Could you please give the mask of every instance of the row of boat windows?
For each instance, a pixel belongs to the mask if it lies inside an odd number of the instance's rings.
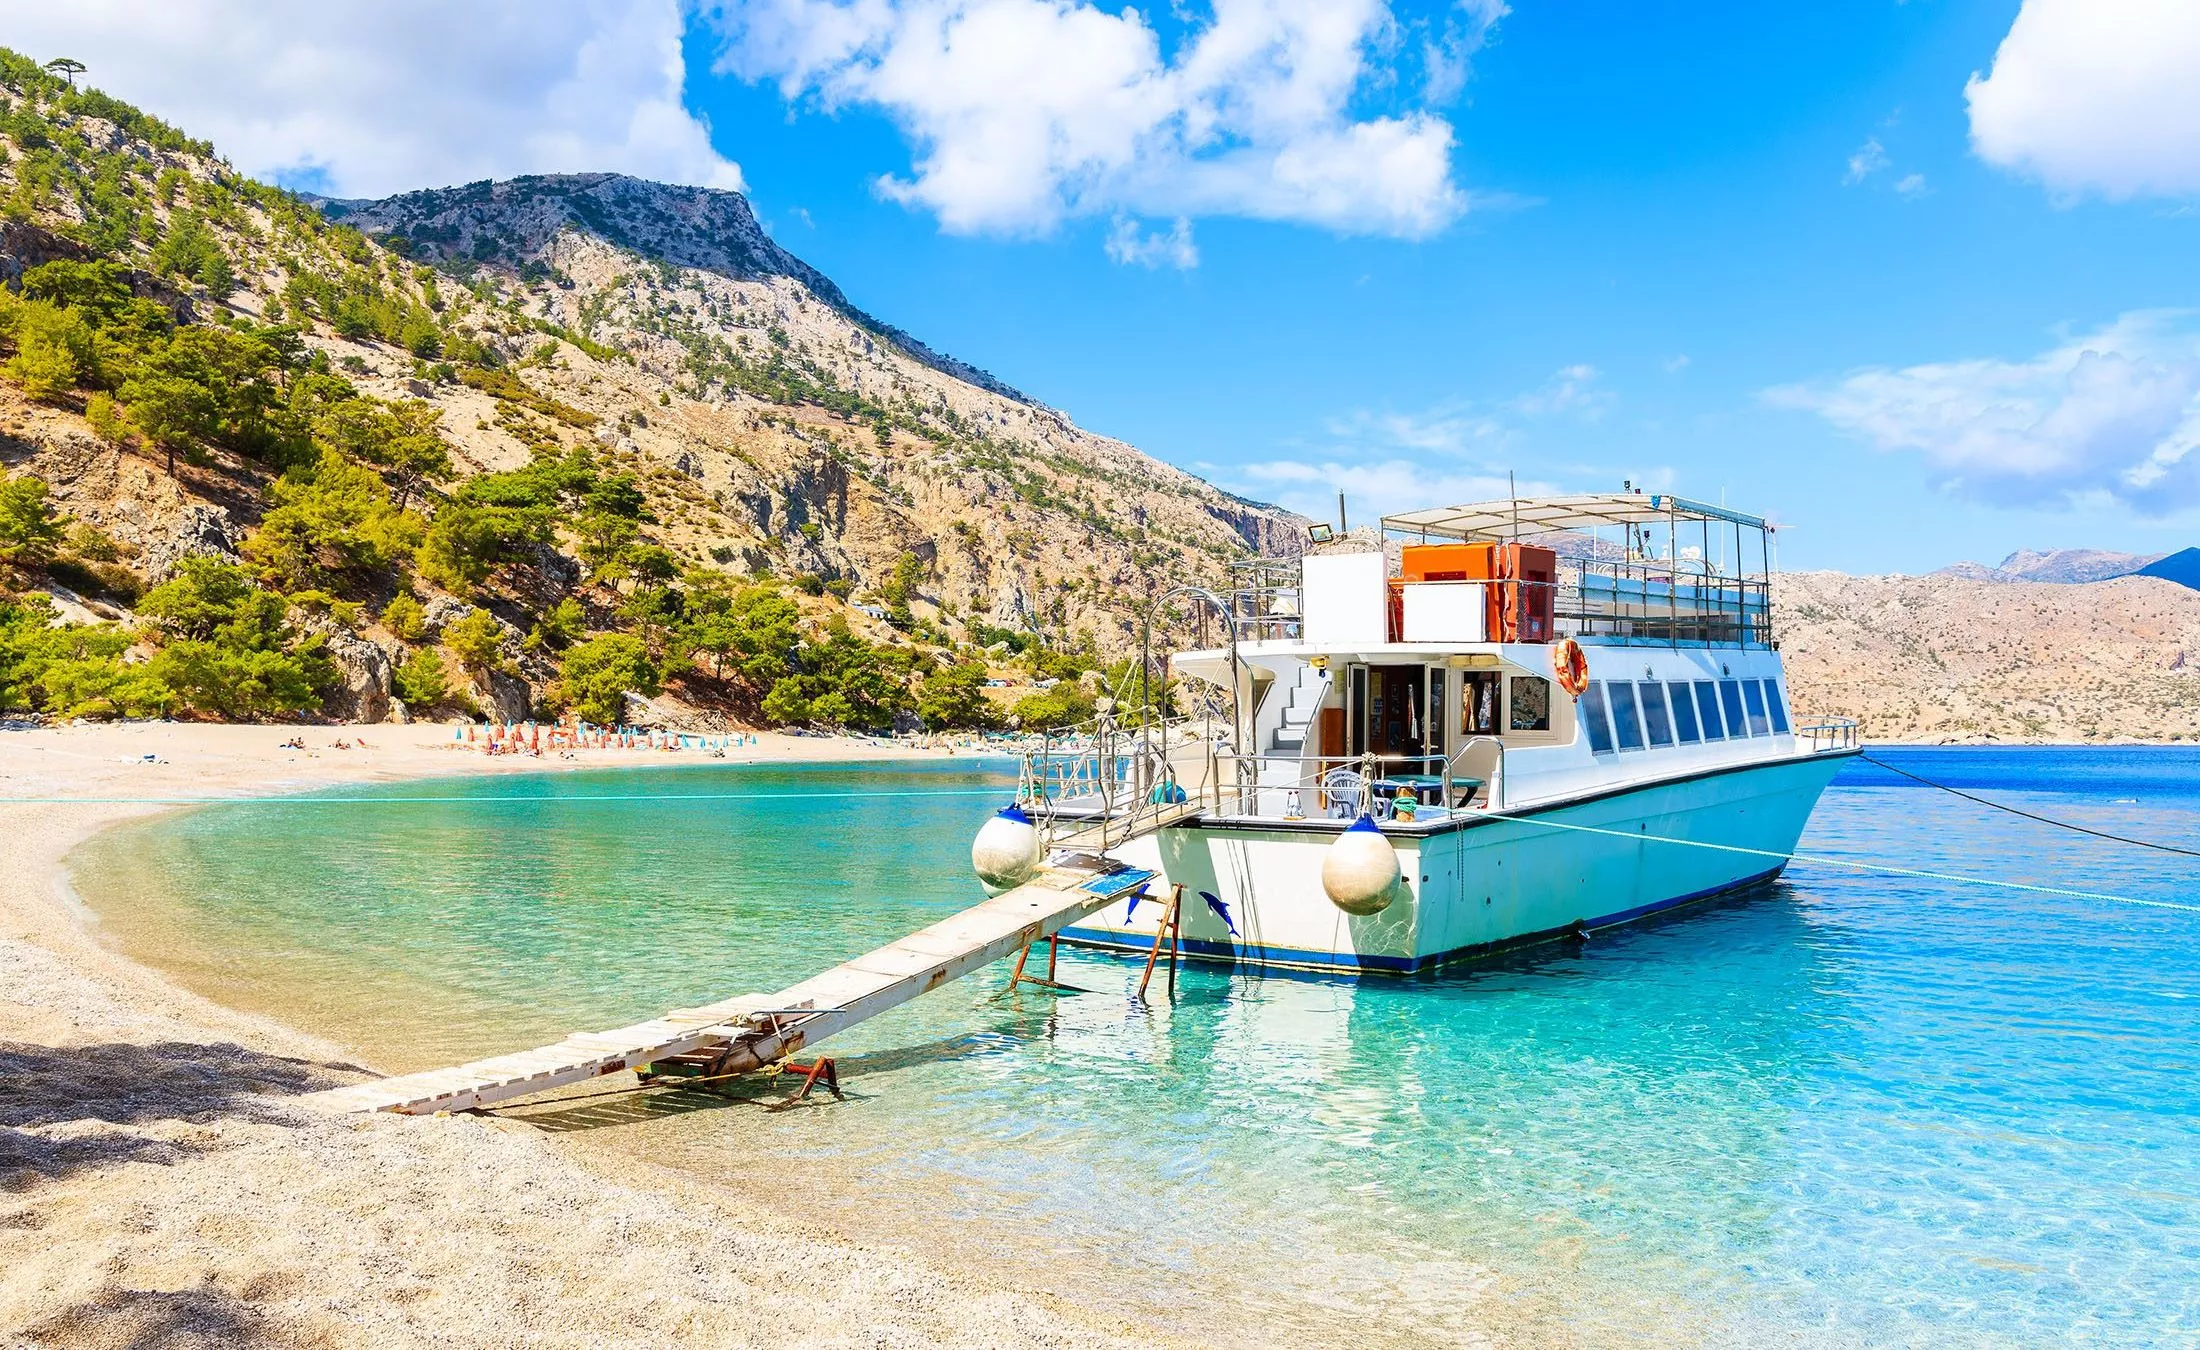
[[[1789,733],[1789,723],[1779,682],[1772,679],[1685,681],[1591,681],[1579,702],[1592,752],[1604,753]]]

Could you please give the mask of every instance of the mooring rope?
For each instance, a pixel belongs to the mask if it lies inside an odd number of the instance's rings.
[[[865,798],[959,797],[998,797],[1013,789],[998,786],[982,788],[921,789],[868,791],[855,794],[837,788],[789,792],[566,794],[558,795],[460,795],[306,796],[302,795],[150,797],[0,797],[0,807],[18,805],[145,805],[168,806],[231,805],[296,806],[411,804],[478,804],[519,803],[550,805],[620,802],[699,802],[827,799],[844,802],[856,794]]]
[[[1582,832],[1651,843],[1679,845],[1730,853],[1913,878],[1985,886],[2077,899],[2092,900],[2200,914],[2200,905],[2136,897],[1897,866],[1824,855],[1775,851],[1570,823],[1505,813],[1491,813],[1491,818],[1554,829]]]
[[[2191,857],[2200,857],[2200,850],[2115,834],[2042,815],[1988,799],[1946,784],[1940,783],[1867,754],[1860,754],[1861,760],[1924,785],[1990,808],[2054,827],[2115,842]]]

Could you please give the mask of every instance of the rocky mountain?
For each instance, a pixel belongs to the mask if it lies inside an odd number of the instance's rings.
[[[763,229],[746,198],[736,192],[660,184],[620,174],[543,175],[407,193],[381,200],[311,199],[332,219],[348,222],[409,256],[455,268],[499,262],[519,267],[548,261],[561,234],[584,234],[648,260],[740,280],[787,278],[865,331],[944,374],[1024,403],[1030,399],[969,364],[930,350],[913,337],[856,309],[831,280],[778,245]]]
[[[2194,590],[2200,590],[2200,548],[2187,548],[2176,553],[2159,558],[2134,571],[2131,575],[2161,578]]]
[[[742,196],[596,173],[481,183],[372,201],[309,201],[238,175],[209,146],[96,90],[76,88],[14,52],[0,53],[0,468],[59,511],[58,524],[0,562],[0,642],[36,643],[33,611],[6,608],[23,572],[69,616],[135,624],[134,597],[194,556],[213,559],[283,599],[291,617],[251,640],[344,666],[333,716],[378,716],[409,669],[463,665],[476,702],[506,713],[571,697],[565,651],[585,638],[601,708],[621,677],[683,680],[756,716],[777,683],[776,719],[879,725],[909,715],[935,673],[1053,680],[1125,651],[1147,598],[1177,580],[1219,581],[1231,560],[1297,550],[1303,523],[1077,426],[1061,412],[863,312],[829,279],[770,240]],[[69,657],[41,655],[32,666],[70,673],[70,691],[0,678],[0,701],[14,707],[171,707],[154,679],[134,703],[112,695],[163,640],[152,626],[126,627],[141,645],[120,656],[101,638],[91,686]],[[754,618],[767,590],[801,609],[792,631]],[[180,705],[220,712],[222,682],[169,663],[203,690]],[[486,615],[453,647],[445,629],[476,610]],[[734,649],[766,638],[779,656],[742,659]]]
[[[1004,623],[1125,637],[1139,597],[1178,577],[1217,577],[1223,560],[1295,547],[1300,526],[1283,512],[1237,498],[1121,443],[1080,429],[1064,415],[856,310],[833,283],[770,240],[741,195],[600,174],[531,178],[324,206],[380,246],[461,279],[486,300],[470,331],[517,365],[548,395],[604,419],[597,442],[640,457],[665,498],[663,541],[688,558],[741,568],[812,573],[874,589],[909,551],[926,564],[930,600]],[[486,467],[508,464],[528,447],[480,423],[478,393],[442,385],[413,393],[450,408],[443,422],[460,450]]]
[[[1797,711],[1855,716],[1869,739],[1896,742],[2162,740],[2200,740],[2200,592],[2151,576],[2083,583],[1984,580],[1946,575],[1857,577],[1828,572],[1800,572],[1777,578],[1774,615]]]
[[[1973,562],[1959,562],[1934,574],[1966,579],[2003,582],[2022,581],[2067,584],[2081,584],[2137,573],[2161,556],[2088,549],[2035,550],[2027,549],[2011,553],[1998,565],[1991,567]]]

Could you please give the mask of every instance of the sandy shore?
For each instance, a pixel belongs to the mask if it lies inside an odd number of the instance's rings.
[[[101,945],[68,899],[62,860],[96,830],[164,808],[105,799],[286,792],[349,782],[684,762],[693,757],[596,750],[569,759],[493,758],[452,749],[447,727],[353,729],[151,725],[0,732],[0,947],[0,1343],[27,1345],[865,1345],[1101,1346],[1152,1343],[1130,1327],[1097,1325],[1089,1313],[906,1254],[879,1252],[772,1213],[766,1188],[711,1188],[643,1164],[594,1161],[519,1123],[470,1117],[321,1119],[296,1110],[287,1097],[359,1076],[338,1046],[205,1001]],[[733,760],[816,762],[921,754],[858,742],[771,736]],[[308,751],[276,748],[297,733]]]

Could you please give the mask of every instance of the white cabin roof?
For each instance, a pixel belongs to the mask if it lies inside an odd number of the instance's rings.
[[[1615,493],[1508,499],[1465,505],[1431,508],[1385,516],[1381,522],[1383,529],[1457,539],[1486,538],[1498,539],[1562,531],[1589,530],[1604,526],[1689,521],[1720,521],[1755,529],[1770,529],[1764,519],[1667,494]]]

